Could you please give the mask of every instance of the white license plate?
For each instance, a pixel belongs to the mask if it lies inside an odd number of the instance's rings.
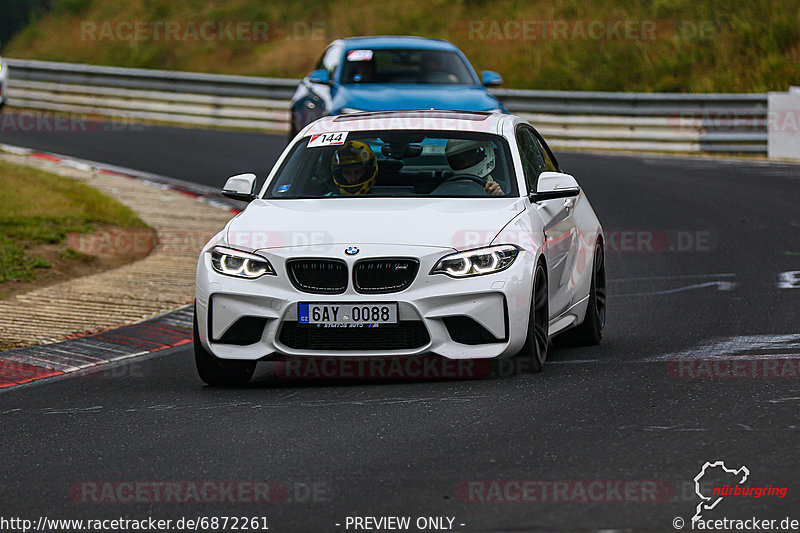
[[[397,324],[397,303],[343,304],[298,303],[298,320],[299,324],[318,325],[334,325],[341,326],[379,324]]]

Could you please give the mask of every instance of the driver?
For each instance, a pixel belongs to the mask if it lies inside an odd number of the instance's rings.
[[[448,73],[443,65],[443,61],[439,53],[432,52],[422,54],[420,68],[421,66],[422,81],[426,83],[458,83],[458,78],[452,73]]]
[[[456,176],[460,174],[469,174],[485,179],[484,190],[491,195],[504,195],[500,186],[491,175],[495,167],[495,150],[492,142],[486,142],[457,139],[449,139],[446,144],[445,153],[449,164]]]
[[[332,175],[334,183],[341,193],[347,195],[357,195],[366,194],[375,182],[378,171],[378,165],[374,152],[365,142],[350,140],[336,150],[333,155],[331,161]]]

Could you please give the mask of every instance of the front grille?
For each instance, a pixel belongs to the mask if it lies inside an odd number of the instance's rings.
[[[368,294],[384,294],[402,291],[412,284],[419,269],[419,263],[416,259],[398,258],[383,258],[379,259],[368,259],[357,262],[354,268],[353,279],[356,291]]]
[[[346,290],[348,282],[347,264],[343,261],[331,259],[292,259],[287,262],[287,269],[290,280],[294,287],[303,292],[317,294],[341,294]]]
[[[346,351],[373,351],[414,349],[424,347],[430,340],[429,334],[422,321],[401,321],[394,325],[374,327],[346,328],[337,328],[310,326],[287,321],[282,326],[279,336],[280,342],[289,348],[307,350]]]

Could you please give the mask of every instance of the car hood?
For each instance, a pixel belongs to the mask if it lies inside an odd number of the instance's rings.
[[[373,84],[366,85],[350,85],[338,86],[331,107],[334,111],[347,107],[367,111],[382,111],[428,109],[432,108],[446,110],[485,111],[502,107],[498,100],[492,96],[481,86],[449,85]]]
[[[255,200],[229,224],[226,239],[229,244],[238,248],[251,250],[303,246],[371,244],[382,244],[437,247],[460,250],[488,245],[510,220],[526,209],[522,198],[484,198],[480,199],[458,198],[367,198],[361,197],[296,200]]]

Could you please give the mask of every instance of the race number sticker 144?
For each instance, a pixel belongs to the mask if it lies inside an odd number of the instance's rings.
[[[317,134],[313,134],[308,143],[308,148],[328,146],[343,145],[349,132],[331,132],[333,133]]]

